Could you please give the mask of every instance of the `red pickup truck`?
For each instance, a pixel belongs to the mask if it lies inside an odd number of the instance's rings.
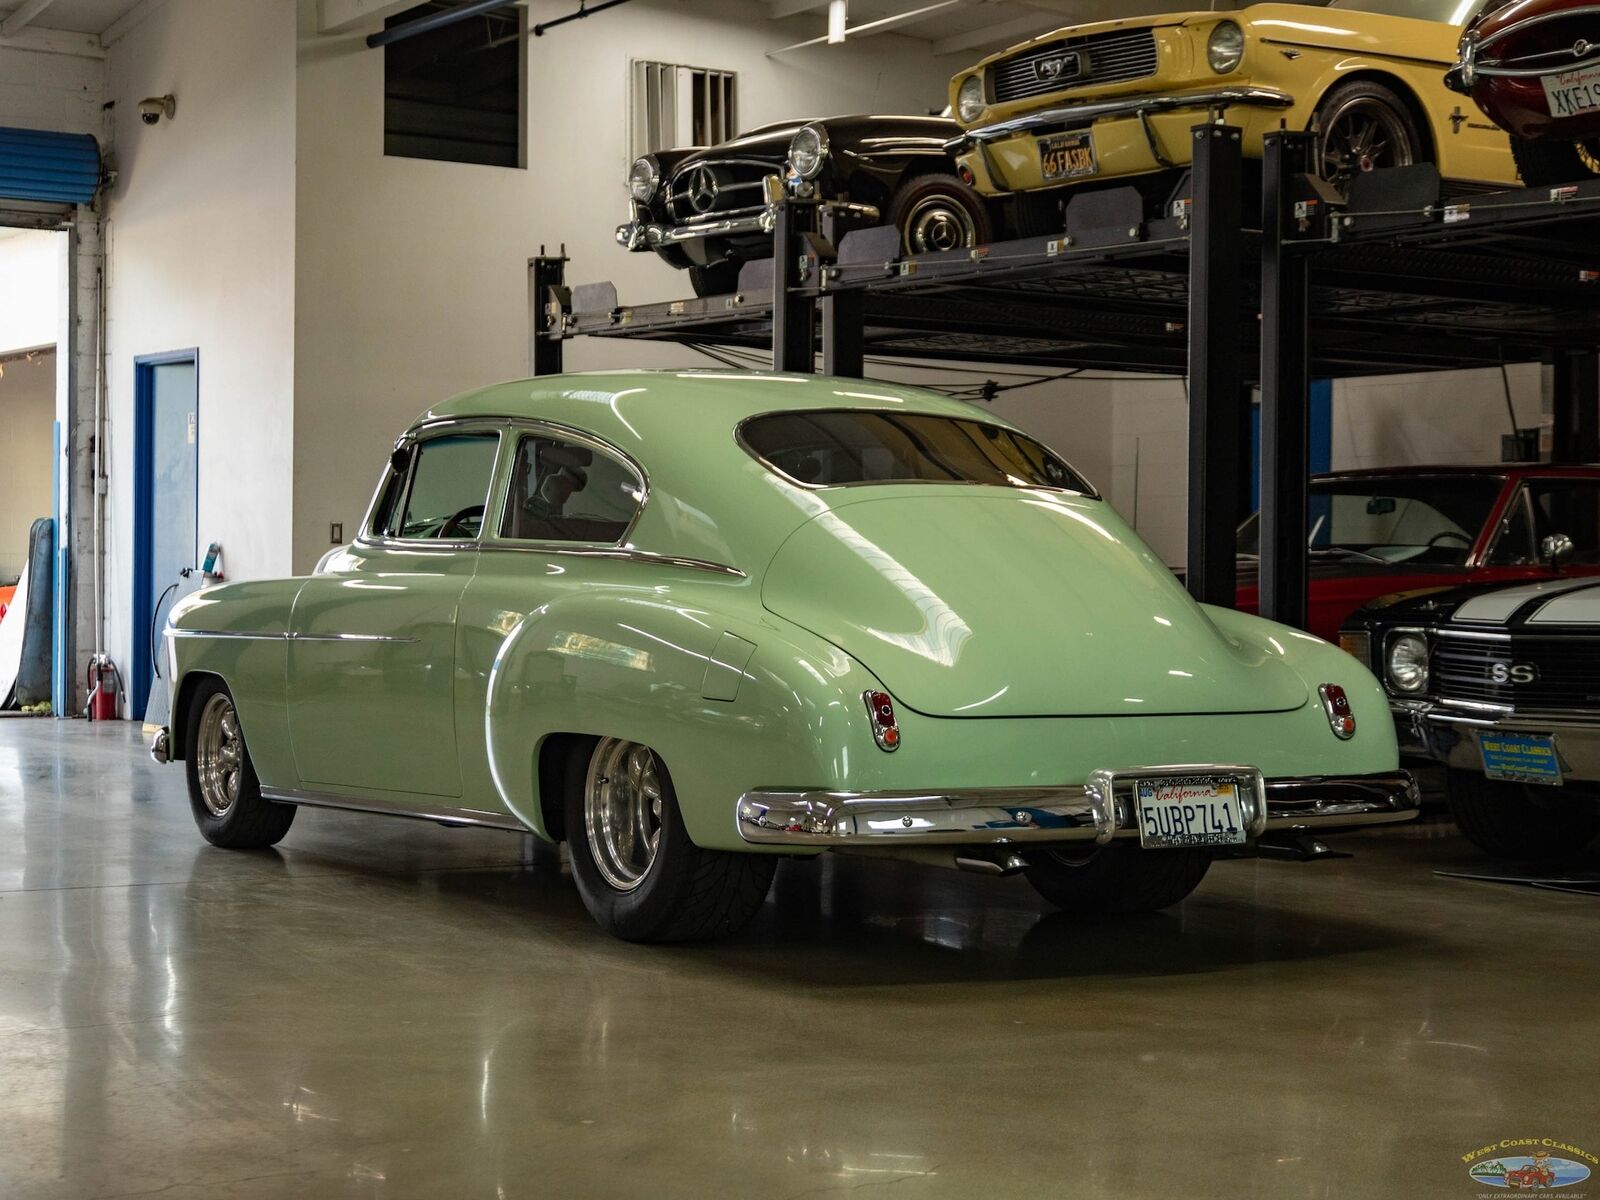
[[[1348,471],[1315,476],[1310,484],[1308,538],[1311,563],[1308,629],[1333,642],[1345,617],[1379,596],[1415,589],[1600,574],[1600,466],[1500,465],[1480,467],[1429,466]],[[1258,611],[1259,513],[1238,529],[1239,609]]]

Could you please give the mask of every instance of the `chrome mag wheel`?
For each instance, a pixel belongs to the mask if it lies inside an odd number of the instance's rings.
[[[1382,168],[1408,165],[1416,161],[1412,135],[1404,117],[1382,98],[1369,95],[1355,95],[1337,105],[1324,117],[1321,150],[1322,177],[1344,189],[1355,176]]]
[[[583,797],[583,815],[588,844],[596,867],[609,886],[624,892],[633,891],[643,882],[655,861],[663,822],[663,794],[655,755],[647,746],[609,737],[599,743],[590,761]]]
[[[970,248],[977,244],[977,227],[971,212],[954,197],[935,194],[924,197],[915,203],[907,214],[903,226],[907,251],[915,254],[928,253]]]
[[[209,697],[201,713],[194,750],[197,775],[202,802],[213,816],[223,817],[238,801],[241,787],[244,750],[234,705],[226,694],[219,692]]]

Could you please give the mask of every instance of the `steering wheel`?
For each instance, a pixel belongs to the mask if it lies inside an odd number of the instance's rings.
[[[446,519],[440,526],[437,538],[446,539],[457,536],[466,537],[474,536],[464,527],[464,522],[474,517],[482,519],[486,509],[482,503],[464,507]]]
[[[1432,549],[1444,539],[1453,539],[1460,542],[1464,546],[1470,549],[1473,543],[1471,538],[1458,531],[1442,531],[1429,539],[1427,546]]]

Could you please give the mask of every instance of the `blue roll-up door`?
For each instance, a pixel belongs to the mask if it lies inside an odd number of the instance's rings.
[[[92,200],[100,182],[101,168],[99,146],[94,136],[0,127],[0,199],[8,199],[68,204],[85,204]]]

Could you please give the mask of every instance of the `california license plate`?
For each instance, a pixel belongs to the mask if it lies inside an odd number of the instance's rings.
[[[1486,733],[1479,734],[1479,747],[1485,775],[1490,779],[1557,786],[1562,785],[1563,777],[1553,736],[1521,733]]]
[[[1238,781],[1234,778],[1201,775],[1143,778],[1136,781],[1135,796],[1141,846],[1148,849],[1210,847],[1243,844],[1247,839]]]
[[[1040,140],[1041,172],[1044,179],[1055,181],[1088,177],[1096,174],[1098,169],[1092,135],[1088,130],[1050,136]]]
[[[1541,77],[1551,116],[1557,118],[1578,116],[1600,109],[1600,67],[1588,67]]]

